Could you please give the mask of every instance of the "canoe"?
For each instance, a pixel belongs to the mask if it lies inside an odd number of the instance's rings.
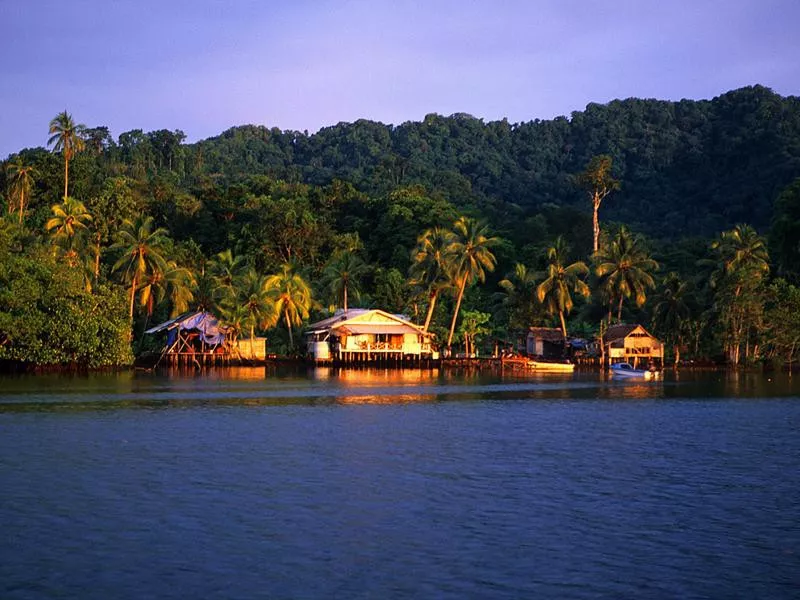
[[[570,373],[574,371],[575,366],[573,363],[563,362],[552,362],[529,359],[528,362],[528,368],[539,371],[544,371],[566,373]]]

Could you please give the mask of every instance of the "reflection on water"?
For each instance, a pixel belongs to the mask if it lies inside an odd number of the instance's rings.
[[[616,381],[591,370],[564,375],[393,370],[322,370],[258,368],[186,372],[98,374],[81,377],[17,377],[0,379],[0,598],[440,598],[793,598],[800,589],[800,504],[798,380],[776,375],[680,372],[657,382]]]
[[[436,369],[375,369],[245,367],[198,371],[126,372],[110,374],[21,376],[0,378],[0,411],[97,410],[124,408],[214,405],[353,404],[397,404],[468,400],[640,400],[710,398],[763,398],[797,395],[800,391],[800,378],[792,378],[783,373],[764,374],[748,372],[704,371],[666,372],[663,379],[653,381],[619,380],[599,371],[578,371],[573,374],[536,373],[514,370],[490,373],[475,371],[461,372]]]

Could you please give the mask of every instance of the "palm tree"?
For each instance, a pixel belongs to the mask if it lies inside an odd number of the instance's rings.
[[[15,196],[18,198],[16,208],[11,203],[11,198],[9,198],[9,213],[13,213],[15,209],[19,211],[19,225],[23,223],[24,212],[26,200],[30,198],[32,188],[34,183],[33,176],[36,172],[34,167],[24,164],[21,157],[17,156],[16,162],[12,162],[7,165],[11,187],[11,196]]]
[[[769,255],[764,241],[751,226],[739,224],[729,231],[723,232],[718,240],[712,243],[712,249],[716,251],[719,259],[719,270],[715,277],[715,281],[725,275],[736,275],[749,278],[761,278],[769,272]],[[736,292],[737,297],[741,289],[739,285]]]
[[[69,161],[73,158],[75,154],[83,150],[85,146],[83,136],[87,128],[82,124],[76,124],[71,116],[65,110],[52,119],[49,126],[49,132],[51,136],[47,142],[47,146],[54,145],[53,152],[62,152],[64,157],[65,165],[64,194],[64,199],[68,198],[68,189]]]
[[[193,287],[195,283],[194,277],[190,270],[180,266],[174,261],[167,261],[163,270],[157,269],[151,270],[141,282],[139,289],[140,297],[140,305],[145,307],[148,317],[152,314],[156,305],[161,303],[165,298],[169,298],[170,304],[170,318],[174,318],[180,314],[187,311],[193,298]]]
[[[87,224],[93,220],[91,215],[83,203],[73,198],[67,197],[62,203],[51,206],[53,215],[45,224],[46,231],[50,232],[54,247],[63,251],[69,262],[75,262],[81,234],[87,230]]]
[[[251,349],[254,353],[255,328],[264,329],[272,327],[277,323],[279,316],[276,304],[267,289],[267,278],[261,275],[253,269],[248,269],[237,281],[237,287],[239,291],[237,305],[242,308],[245,316],[242,322],[242,327],[247,326],[250,330]],[[231,317],[241,314],[234,309],[229,309],[225,312]]]
[[[167,263],[162,254],[169,240],[167,230],[160,227],[153,230],[153,218],[149,216],[140,216],[134,221],[124,219],[122,227],[117,233],[117,241],[111,246],[111,250],[119,250],[123,253],[112,268],[113,273],[123,269],[122,276],[123,281],[130,282],[130,318],[133,319],[134,300],[138,286],[154,273],[167,271]]]
[[[653,319],[654,329],[662,334],[664,338],[672,343],[675,353],[675,359],[674,368],[677,369],[680,361],[680,351],[684,341],[689,332],[689,327],[691,315],[691,310],[689,304],[690,296],[688,283],[684,281],[674,272],[670,272],[664,280],[653,310]]]
[[[611,312],[611,305],[616,299],[618,303],[617,320],[621,322],[621,312],[624,299],[633,297],[637,306],[642,306],[646,301],[646,289],[655,287],[655,282],[651,273],[658,268],[658,263],[650,257],[639,238],[632,235],[626,227],[622,226],[617,235],[611,242],[609,247],[593,256],[596,264],[595,272],[601,281],[601,288],[609,300],[609,321]]]
[[[549,314],[559,316],[563,337],[566,342],[567,333],[565,314],[569,314],[573,307],[572,293],[578,293],[585,297],[590,295],[589,287],[581,278],[589,275],[589,269],[581,260],[564,267],[569,249],[560,235],[556,240],[554,245],[547,250],[547,256],[548,264],[545,279],[536,288],[537,299],[545,306]]]
[[[494,294],[497,314],[507,322],[509,329],[525,329],[543,318],[542,307],[536,300],[537,274],[521,263],[516,263],[513,271],[498,283],[500,291]]]
[[[341,301],[341,305],[344,311],[348,311],[348,296],[349,292],[358,302],[360,297],[359,280],[368,270],[367,266],[359,256],[349,251],[336,252],[323,270],[323,277],[329,291],[337,304]]]
[[[298,326],[302,324],[303,320],[309,318],[309,312],[312,307],[312,296],[310,287],[298,272],[292,263],[284,263],[280,272],[267,277],[265,285],[268,296],[274,302],[276,311],[285,321],[289,335],[290,348],[293,348],[292,325]]]
[[[428,331],[439,293],[450,284],[446,272],[447,256],[448,250],[454,240],[452,232],[439,227],[435,227],[426,230],[417,240],[417,245],[412,252],[412,263],[409,270],[412,285],[421,286],[427,293],[429,301],[423,331]]]
[[[231,250],[228,249],[215,255],[209,263],[209,271],[215,281],[213,296],[215,300],[219,303],[236,296],[236,282],[243,274],[246,267],[246,263],[245,259],[242,255],[234,256]]]
[[[466,286],[477,280],[481,282],[485,281],[485,271],[493,271],[496,264],[496,259],[490,248],[496,245],[500,240],[495,237],[488,237],[488,229],[485,224],[474,219],[462,216],[454,224],[454,237],[447,251],[446,271],[457,290],[457,299],[449,333],[447,346],[450,347]]]
[[[769,259],[768,252],[763,240],[750,225],[736,225],[732,230],[722,233],[719,239],[712,243],[712,249],[717,254],[716,271],[712,274],[711,281],[712,286],[717,288],[715,306],[725,327],[726,335],[726,350],[731,361],[736,366],[739,362],[741,344],[746,341],[745,359],[749,358],[749,331],[757,321],[763,307],[763,301],[757,291],[764,278],[769,272]]]

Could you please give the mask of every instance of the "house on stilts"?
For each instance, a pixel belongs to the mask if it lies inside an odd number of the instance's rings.
[[[305,333],[307,356],[315,363],[353,364],[364,363],[373,363],[403,365],[418,365],[439,357],[432,345],[433,335],[414,324],[401,315],[396,315],[377,309],[349,309],[348,311],[338,310],[333,316],[310,325]]]
[[[663,343],[646,331],[640,324],[618,324],[610,326],[602,337],[601,342],[604,346],[606,359],[610,364],[621,362],[628,362],[635,368],[652,363],[663,364],[664,350]]]

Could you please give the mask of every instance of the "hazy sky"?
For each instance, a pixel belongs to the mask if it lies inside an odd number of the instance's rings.
[[[552,118],[585,108],[585,104],[635,96],[662,99],[711,98],[733,88],[760,83],[784,95],[800,95],[800,0],[597,0],[461,1],[161,0],[0,0],[0,159],[24,147],[46,144],[49,119],[65,109],[86,126],[107,125],[114,137],[131,129],[182,129],[191,141],[218,134],[234,125],[251,123],[313,132],[327,125],[364,118],[397,124],[434,112],[446,115],[461,111],[489,120],[506,117],[513,122]]]

